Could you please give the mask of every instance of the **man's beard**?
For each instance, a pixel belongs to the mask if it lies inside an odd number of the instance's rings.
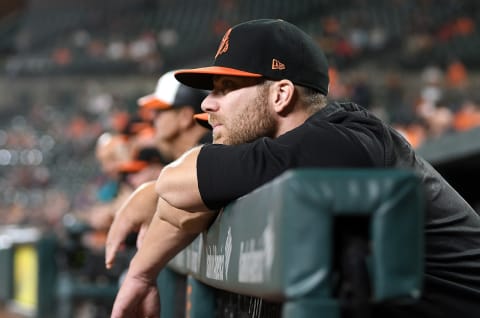
[[[228,132],[224,137],[223,143],[229,145],[241,144],[251,142],[261,137],[273,137],[277,128],[277,124],[274,118],[273,113],[269,106],[268,102],[267,93],[268,87],[261,86],[258,92],[257,97],[246,106],[243,111],[234,118],[224,124]]]

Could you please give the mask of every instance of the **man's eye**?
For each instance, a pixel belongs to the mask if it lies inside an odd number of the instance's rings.
[[[235,83],[232,81],[228,80],[224,80],[219,84],[217,88],[214,89],[214,92],[219,94],[223,94],[224,95],[231,91],[235,89]]]
[[[234,88],[234,84],[233,81],[227,80],[226,80],[222,82],[222,89],[225,90],[230,90]]]

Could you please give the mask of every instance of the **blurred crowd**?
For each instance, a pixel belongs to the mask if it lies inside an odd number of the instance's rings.
[[[375,59],[378,64],[385,59],[387,64],[394,63],[407,68],[422,68],[427,63],[433,62],[444,65],[457,57],[470,64],[480,65],[478,55],[471,46],[480,42],[479,32],[476,27],[480,5],[474,0],[445,0],[441,6],[433,0],[363,0],[319,1],[309,0],[299,1],[207,0],[201,3],[177,1],[153,0],[136,1],[130,0],[108,1],[101,7],[94,1],[37,1],[33,0],[29,11],[22,18],[25,22],[12,39],[16,53],[5,62],[5,70],[9,75],[69,72],[133,72],[149,73],[193,63],[198,58],[209,58],[208,54],[229,26],[256,17],[277,16],[295,23],[317,38],[333,65],[340,68],[351,67],[366,59]],[[192,50],[196,56],[192,59]]]
[[[389,71],[380,74],[376,73],[372,74],[365,71],[355,71],[346,76],[335,68],[331,68],[330,73],[331,82],[329,95],[332,100],[352,100],[376,113],[388,122],[404,135],[415,148],[420,147],[426,142],[442,137],[446,134],[465,131],[480,125],[480,96],[475,89],[474,79],[461,60],[455,59],[444,67],[436,65],[429,65],[420,71],[412,74],[395,71]],[[376,85],[372,77],[382,76],[382,81],[380,85]]]

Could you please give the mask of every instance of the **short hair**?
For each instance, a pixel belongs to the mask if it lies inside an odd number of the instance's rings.
[[[327,103],[327,97],[323,94],[318,91],[308,87],[298,85],[294,85],[298,93],[300,104],[311,114],[315,113],[324,107]]]
[[[314,114],[321,109],[326,105],[328,101],[326,96],[318,91],[312,88],[298,85],[294,85],[295,89],[297,93],[299,102],[302,107],[310,114]],[[261,78],[259,84],[262,88],[266,88],[270,86],[275,81],[264,78]]]

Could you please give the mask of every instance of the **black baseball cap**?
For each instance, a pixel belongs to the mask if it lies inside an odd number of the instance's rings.
[[[212,79],[213,75],[224,75],[254,77],[263,77],[273,80],[287,79],[298,85],[311,88],[327,96],[329,81],[327,60],[322,50],[312,38],[295,25],[280,19],[260,19],[241,23],[229,29],[223,37],[216,53],[213,66],[184,70],[180,70],[174,73],[177,80],[186,85],[197,88],[211,90],[213,86]]]
[[[174,71],[170,71],[162,75],[158,80],[155,91],[151,94],[142,97],[138,99],[137,104],[141,107],[157,110],[164,110],[186,106],[190,106],[194,108],[195,113],[202,113],[201,104],[203,100],[207,95],[206,91],[190,87],[179,82],[174,75]]]

